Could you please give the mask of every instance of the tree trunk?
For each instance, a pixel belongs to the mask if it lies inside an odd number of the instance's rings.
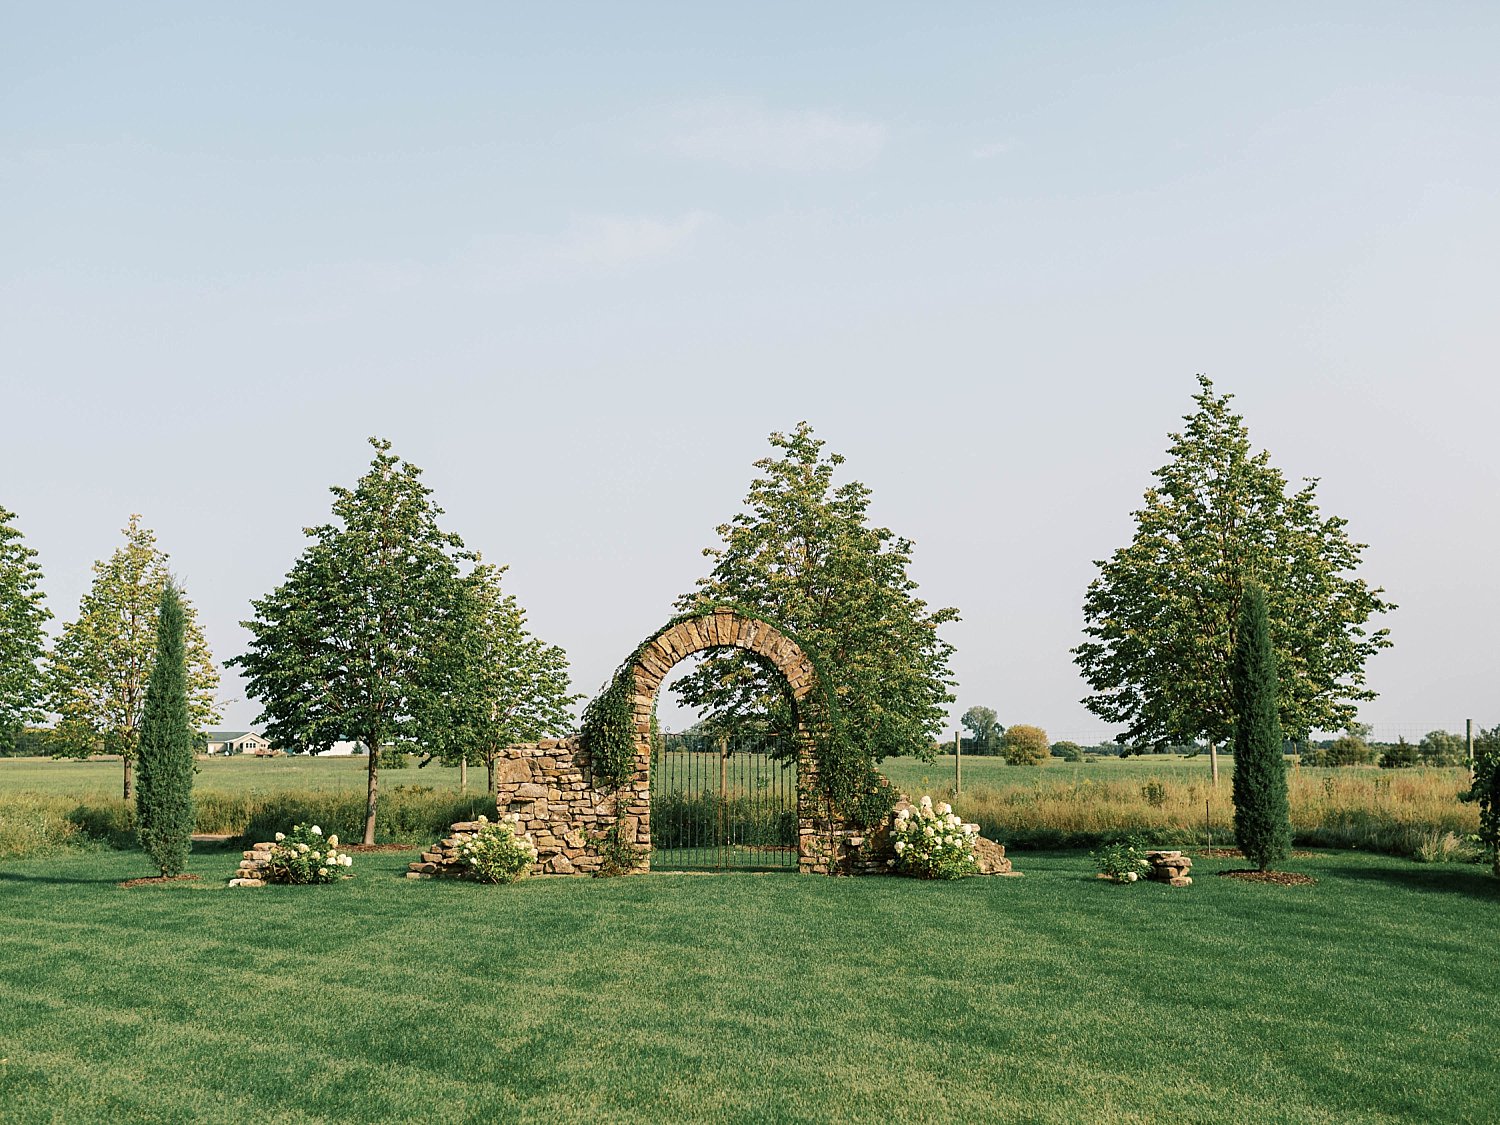
[[[467,756],[460,758],[459,770],[460,768],[460,787],[461,793],[466,793],[467,789]]]
[[[1217,787],[1219,783],[1219,766],[1217,750],[1217,743],[1211,742],[1209,747],[1211,768],[1211,776],[1213,785]]]
[[[132,800],[134,790],[132,760],[126,756],[122,756],[123,770],[123,796],[126,801]]]
[[[378,786],[379,743],[379,737],[377,732],[367,741],[368,762],[367,805],[363,844],[372,846],[375,842],[376,807]]]
[[[487,780],[487,788],[489,795],[494,796],[497,792],[496,769],[496,756],[492,753],[487,755],[486,760],[488,777]]]

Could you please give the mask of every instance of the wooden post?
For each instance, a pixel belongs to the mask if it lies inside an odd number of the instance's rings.
[[[460,783],[461,793],[466,793],[467,789],[467,761],[466,756],[460,759]]]
[[[955,782],[954,791],[956,795],[961,791],[961,736],[960,732],[955,732],[954,741],[955,773]]]

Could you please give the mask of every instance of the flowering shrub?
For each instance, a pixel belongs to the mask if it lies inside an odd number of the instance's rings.
[[[277,831],[265,875],[267,882],[289,884],[309,884],[330,883],[352,876],[352,855],[338,851],[338,836],[332,834],[325,839],[319,825],[297,824],[289,835]]]
[[[1091,854],[1091,858],[1098,867],[1101,875],[1116,883],[1132,883],[1144,878],[1150,871],[1152,866],[1135,840],[1125,840],[1107,844]]]
[[[930,796],[923,796],[917,808],[902,808],[892,815],[890,830],[895,856],[886,862],[900,873],[922,878],[953,879],[976,873],[978,869],[974,853],[977,825],[963,823],[946,802],[934,806]]]
[[[518,833],[519,815],[511,814],[495,822],[489,822],[485,816],[480,816],[481,828],[458,846],[459,853],[477,880],[482,882],[509,884],[527,876],[537,856],[537,850],[529,835]]]

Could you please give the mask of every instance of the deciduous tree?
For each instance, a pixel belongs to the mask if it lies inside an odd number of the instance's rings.
[[[124,533],[127,541],[105,561],[94,563],[94,583],[82,600],[76,620],[66,623],[50,654],[48,666],[49,705],[58,715],[58,749],[63,753],[85,757],[95,753],[119,754],[123,761],[123,796],[128,800],[133,796],[133,771],[148,680],[155,660],[160,593],[169,580],[168,556],[157,547],[154,534],[133,514]],[[220,675],[197,623],[195,609],[180,591],[185,618],[186,688],[190,719],[200,729],[220,721],[215,699]]]
[[[186,616],[181,596],[170,580],[162,587],[157,618],[156,654],[146,691],[139,743],[140,770],[137,797],[137,829],[143,847],[165,877],[181,873],[187,864],[194,824],[193,785],[196,736],[189,714],[187,687]]]
[[[35,551],[24,543],[22,533],[13,525],[17,515],[0,505],[0,746],[8,746],[26,724],[41,720],[45,686],[40,664],[46,645],[44,625],[51,615],[39,586],[41,575]]]
[[[1265,596],[1259,585],[1251,584],[1243,591],[1231,675],[1234,728],[1235,769],[1233,777],[1234,823],[1237,841],[1245,856],[1263,871],[1290,855],[1291,836],[1285,763],[1279,714],[1276,658],[1271,643]]]
[[[1000,749],[1009,765],[1040,766],[1051,754],[1051,746],[1046,732],[1037,726],[1026,724],[1015,724],[1006,729],[1000,740]]]
[[[445,701],[449,711],[447,721],[440,725],[432,752],[445,762],[483,763],[487,768],[489,792],[496,791],[495,763],[501,750],[509,744],[536,740],[565,731],[573,725],[569,707],[580,697],[569,692],[568,660],[563,650],[534,636],[526,629],[526,615],[514,596],[503,591],[500,581],[505,568],[480,562],[463,578],[452,628],[442,643],[456,650],[444,658],[454,677]]]
[[[1353,719],[1357,702],[1375,697],[1365,686],[1365,662],[1390,643],[1387,630],[1366,631],[1371,616],[1396,608],[1355,574],[1363,547],[1349,538],[1342,519],[1319,514],[1313,478],[1292,493],[1265,451],[1253,455],[1243,418],[1229,410],[1230,395],[1217,395],[1210,380],[1201,376],[1197,407],[1182,433],[1172,434],[1170,457],[1136,515],[1133,541],[1102,562],[1084,602],[1087,641],[1073,651],[1093,694],[1083,701],[1100,718],[1127,726],[1119,741],[1157,746],[1205,739],[1213,746],[1229,741],[1233,728],[1230,670],[1242,590],[1252,579],[1264,588],[1280,675],[1279,717],[1284,730],[1301,741],[1314,729],[1337,730]]]
[[[1005,728],[999,724],[997,713],[989,707],[976,706],[968,709],[961,718],[961,723],[971,734],[975,753],[982,755],[991,755],[997,753],[999,738]]]
[[[791,434],[773,433],[769,439],[775,453],[754,463],[761,474],[752,481],[743,511],[717,529],[722,545],[704,550],[715,566],[677,605],[684,612],[704,603],[734,603],[760,612],[792,631],[837,699],[841,736],[872,762],[893,754],[931,756],[933,740],[944,724],[953,684],[948,665],[953,648],[937,633],[940,624],[958,619],[955,608],[929,609],[909,574],[913,542],[868,521],[871,490],[857,480],[834,485],[834,474],[845,458],[821,453],[823,445],[805,421]],[[773,730],[787,732],[791,720],[781,685],[766,667],[735,649],[711,651],[677,687],[686,703],[706,709],[719,729],[768,717]]]
[[[248,652],[228,662],[244,669],[249,694],[260,702],[268,739],[289,751],[322,751],[340,739],[361,739],[369,749],[364,844],[374,843],[381,748],[389,744],[440,746],[455,674],[452,663],[462,651],[449,637],[461,598],[460,561],[469,557],[460,538],[439,528],[441,511],[420,479],[420,469],[392,454],[390,442],[372,437],[376,457],[354,488],[332,487],[334,522],[306,530],[311,541],[276,590],[252,603],[254,618],[243,623],[253,636]]]

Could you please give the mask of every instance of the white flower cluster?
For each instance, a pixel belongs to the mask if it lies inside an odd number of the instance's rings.
[[[975,869],[974,846],[979,831],[977,824],[963,822],[947,802],[934,805],[931,797],[923,795],[917,808],[904,807],[893,815],[890,827],[894,855],[886,864],[905,873],[926,877],[948,878],[970,873]]]

